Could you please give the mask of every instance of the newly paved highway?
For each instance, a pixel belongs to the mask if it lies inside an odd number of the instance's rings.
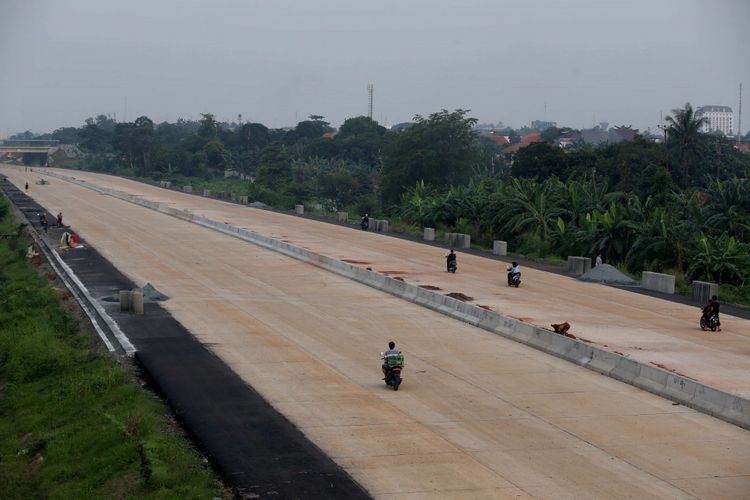
[[[30,183],[29,195],[54,213],[63,210],[66,221],[136,283],[151,282],[172,298],[165,307],[370,492],[380,498],[747,498],[750,491],[750,432],[595,373],[300,262],[177,219],[53,178],[44,187],[33,183],[40,175],[4,165],[0,172],[18,186]],[[498,262],[462,254],[457,275],[444,274],[441,249],[168,191],[98,174],[67,172],[78,178],[184,208],[383,272],[474,297],[478,303],[538,324],[568,320],[579,337],[667,366],[699,380],[745,396],[750,395],[748,321],[724,316],[725,332],[709,335],[695,329],[697,309],[527,269],[525,285],[519,290],[504,288]],[[404,384],[399,392],[388,391],[380,380],[378,354],[392,338],[408,356]]]

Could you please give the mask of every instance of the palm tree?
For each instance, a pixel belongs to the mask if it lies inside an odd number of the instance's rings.
[[[693,256],[691,264],[686,273],[694,279],[705,279],[719,283],[725,282],[742,282],[747,276],[747,270],[750,263],[750,258],[749,254],[750,246],[737,241],[734,237],[725,233],[717,238],[711,238],[702,234],[698,240],[697,250]]]
[[[510,233],[515,236],[528,232],[541,238],[543,242],[548,242],[553,229],[557,223],[557,219],[565,213],[560,196],[560,181],[556,178],[550,178],[541,183],[533,179],[514,178],[507,187],[505,194],[499,201],[494,221],[496,226],[502,223],[501,233]]]
[[[413,223],[429,227],[435,227],[436,214],[440,205],[441,198],[431,186],[421,180],[416,182],[414,187],[408,189],[402,196],[400,215],[407,221]]]
[[[673,213],[664,207],[653,206],[653,198],[649,197],[643,204],[636,197],[630,212],[639,228],[636,234],[632,245],[627,252],[626,260],[630,269],[645,269],[649,264],[654,267],[650,270],[662,271],[671,267],[678,266],[681,259],[682,240]]]
[[[696,115],[690,103],[686,103],[684,109],[672,109],[672,116],[667,116],[666,120],[668,124],[667,133],[667,146],[676,150],[678,163],[682,170],[683,179],[684,183],[683,187],[689,186],[689,158],[693,156],[697,149],[700,133],[700,129],[704,124],[706,119]]]
[[[713,234],[726,232],[743,242],[750,242],[750,187],[746,181],[735,178],[725,181],[713,180],[709,183],[706,193],[709,199],[703,208],[706,226],[711,229]]]
[[[612,202],[605,212],[596,211],[580,218],[580,227],[576,238],[580,245],[588,248],[588,254],[595,255],[601,253],[608,262],[621,262],[627,253],[634,236],[639,230],[638,224],[630,218],[626,205],[619,202]]]
[[[579,180],[570,180],[565,183],[560,185],[560,195],[564,203],[569,220],[575,221],[585,214],[595,211],[604,211],[613,202],[624,198],[624,193],[617,191],[609,192],[606,180],[602,181],[597,181],[593,175]]]

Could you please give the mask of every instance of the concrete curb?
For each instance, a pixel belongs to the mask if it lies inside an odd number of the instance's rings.
[[[582,366],[744,428],[750,430],[750,400],[716,389],[691,379],[623,356],[471,304],[359,267],[244,229],[150,201],[118,191],[103,188],[72,178],[47,171],[48,175],[190,222],[212,229],[316,266],[428,308]]]

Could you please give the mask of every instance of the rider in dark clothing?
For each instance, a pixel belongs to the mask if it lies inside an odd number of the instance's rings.
[[[456,255],[453,250],[452,248],[446,258],[447,271],[450,271],[451,265],[451,263],[456,263]]]
[[[703,319],[705,320],[706,324],[711,317],[715,316],[717,321],[717,330],[721,331],[719,318],[720,308],[720,304],[718,300],[716,294],[709,299],[708,304],[704,307],[703,312]]]

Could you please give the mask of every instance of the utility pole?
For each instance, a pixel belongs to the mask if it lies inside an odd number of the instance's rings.
[[[372,120],[373,114],[373,94],[374,88],[372,83],[369,83],[367,89],[368,87],[368,116],[370,120]]]
[[[664,139],[663,142],[664,148],[666,155],[666,166],[667,170],[671,172],[670,167],[669,156],[669,152],[667,144],[667,133],[668,127],[663,124],[663,114],[660,110],[660,125],[657,127],[662,130],[664,135]]]
[[[737,144],[741,144],[742,139],[741,132],[742,105],[742,82],[739,85],[739,106],[738,115],[737,138]]]

